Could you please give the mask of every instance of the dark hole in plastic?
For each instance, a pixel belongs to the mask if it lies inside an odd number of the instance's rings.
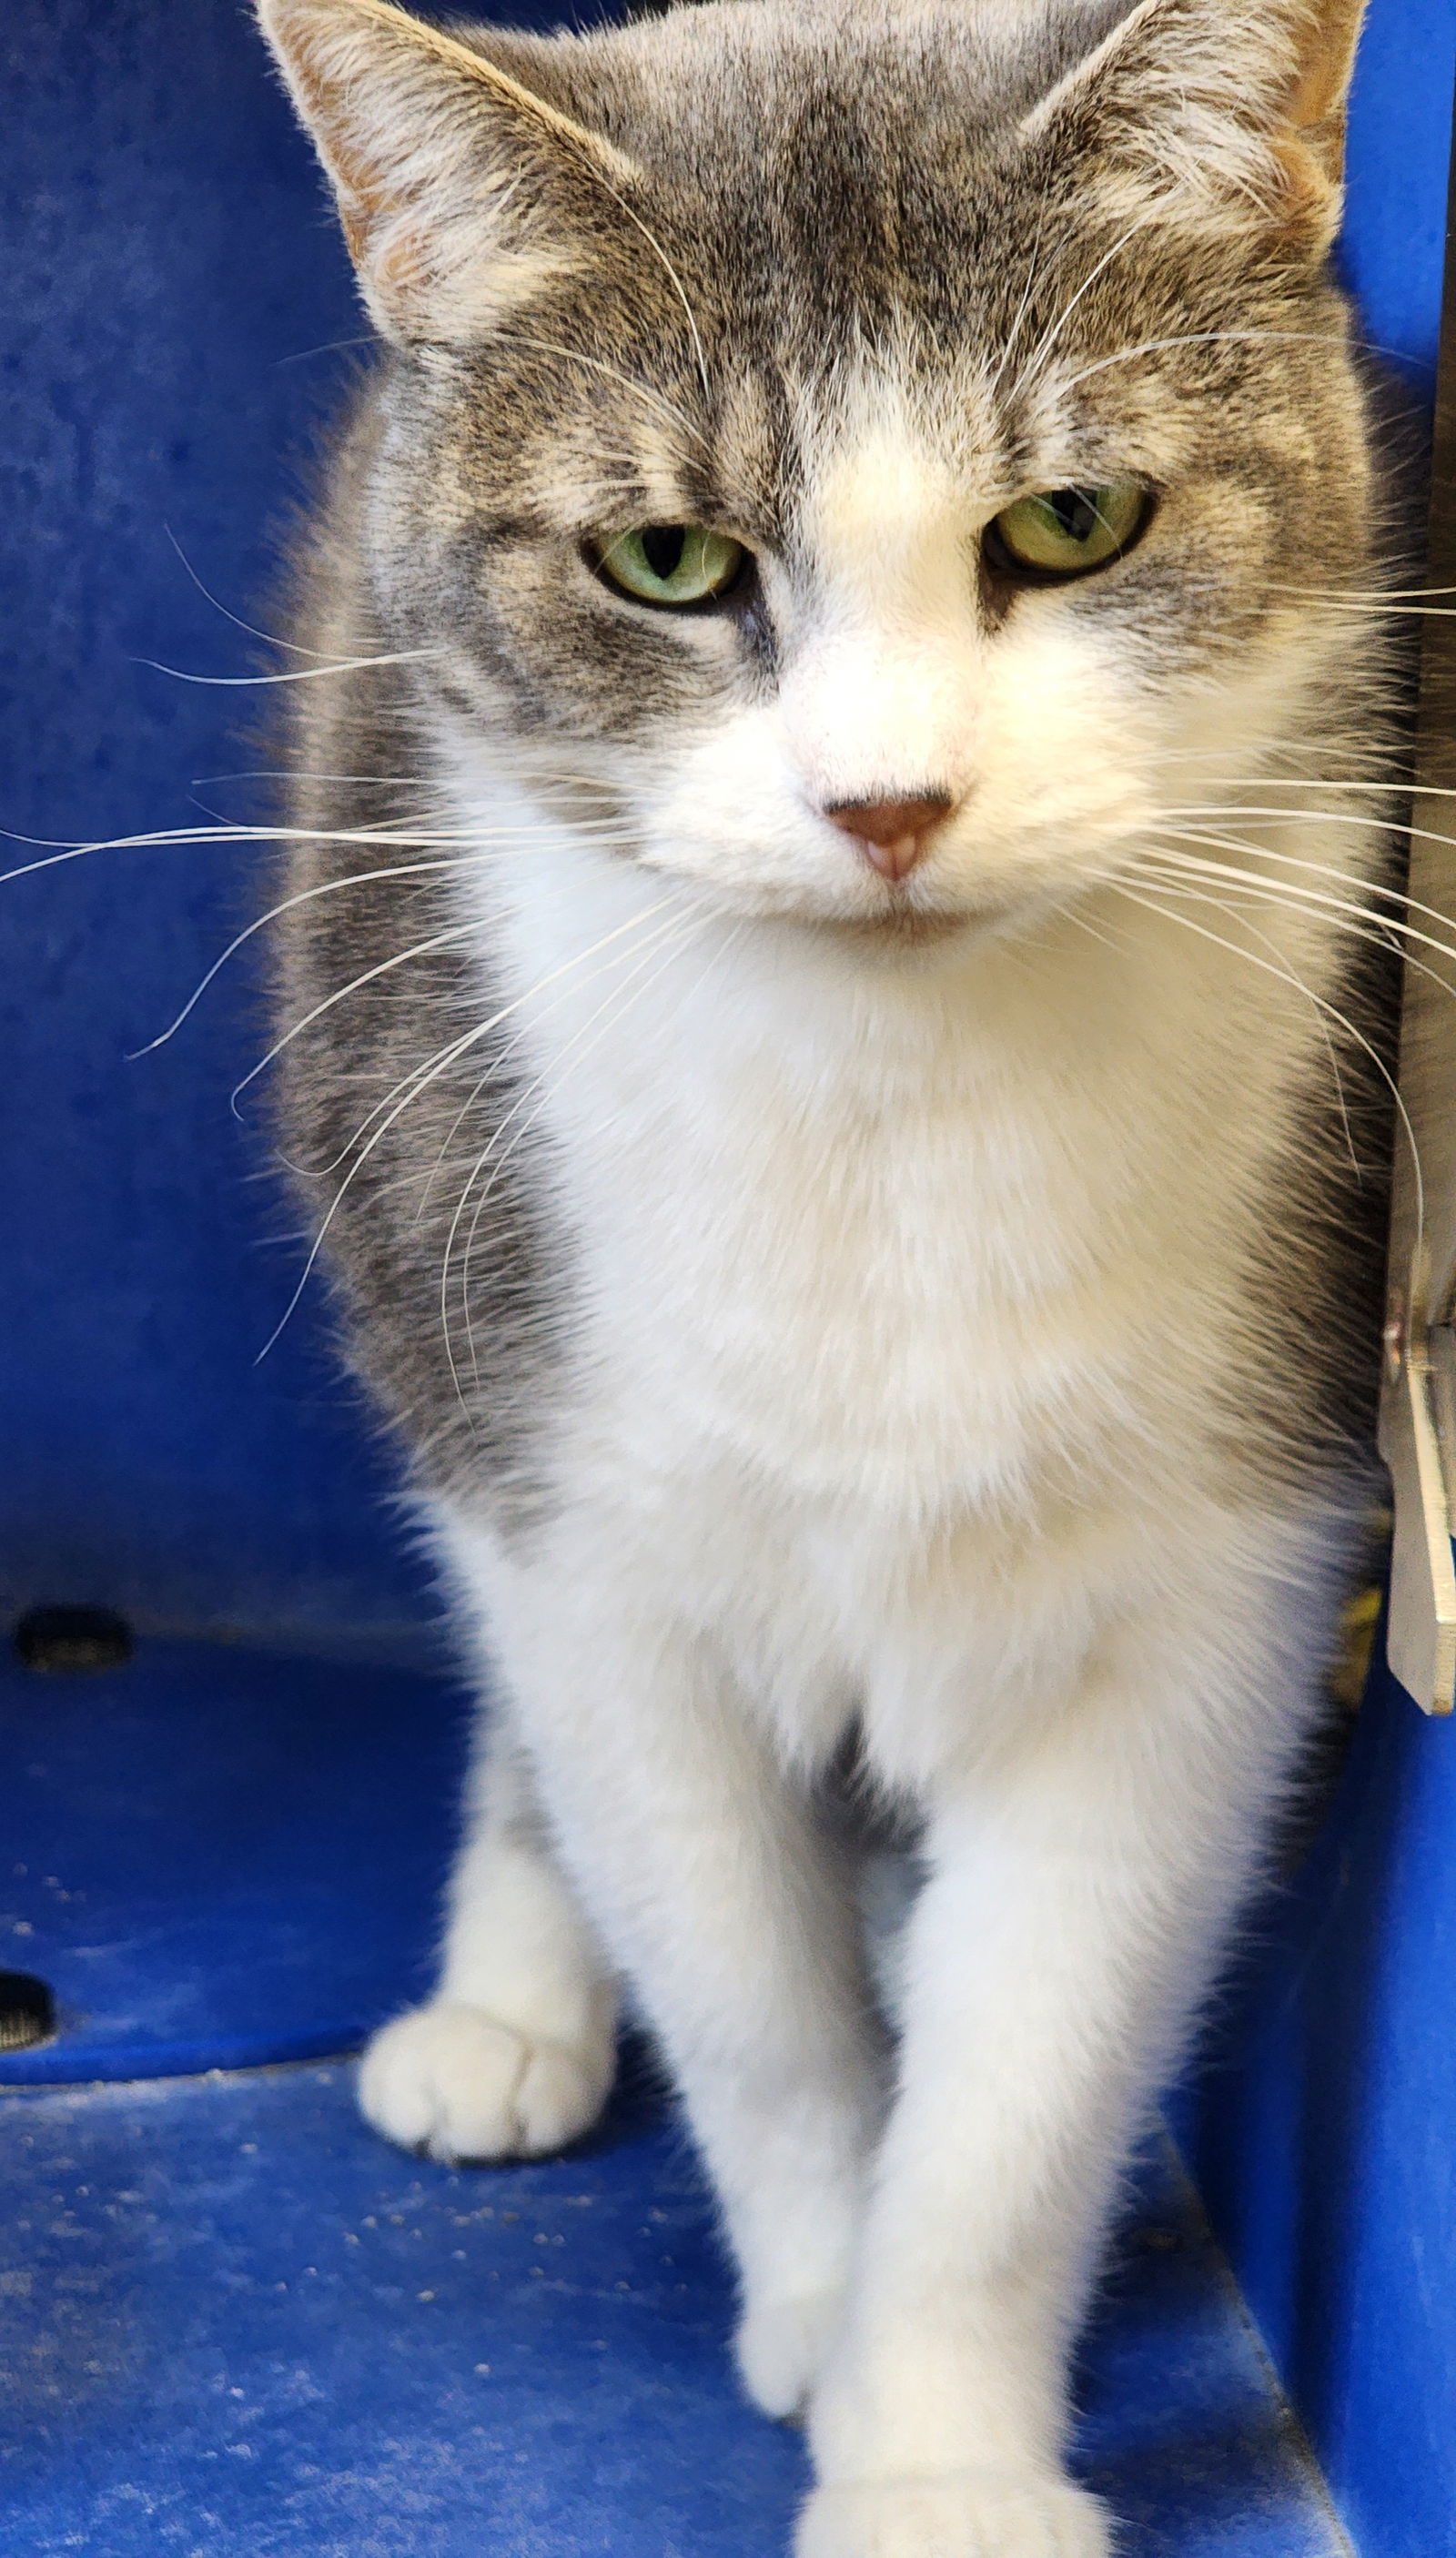
[[[50,2040],[57,2030],[55,1998],[48,1984],[36,1976],[14,1971],[0,1971],[0,2055],[31,2048]]]
[[[119,1615],[105,1609],[81,1607],[41,1607],[28,1612],[15,1627],[14,1641],[17,1656],[26,1667],[48,1673],[63,1674],[113,1668],[131,1658],[132,1640],[129,1625]]]

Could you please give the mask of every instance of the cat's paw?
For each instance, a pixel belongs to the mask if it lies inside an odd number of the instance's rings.
[[[542,2155],[560,2149],[589,2129],[601,2112],[613,2075],[610,2044],[580,2049],[522,2034],[474,2006],[439,2000],[407,2014],[375,2033],[364,2055],[359,2077],[359,2103],[367,2121],[393,2143],[449,2165]]]
[[[738,2368],[747,2395],[762,2412],[776,2419],[793,2419],[803,2411],[843,2310],[843,2287],[781,2298],[750,2299],[734,2343]]]
[[[803,2508],[796,2543],[796,2558],[1109,2558],[1112,2545],[1107,2517],[1095,2498],[1062,2480],[1041,2475],[987,2471],[924,2480],[906,2479],[817,2489]]]

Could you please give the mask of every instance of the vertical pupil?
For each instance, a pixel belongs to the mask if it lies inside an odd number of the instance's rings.
[[[1095,502],[1095,493],[1084,490],[1066,489],[1052,494],[1047,500],[1061,530],[1067,537],[1085,544],[1098,524],[1098,512]]]
[[[654,576],[665,584],[680,567],[686,539],[686,528],[682,526],[648,527],[641,536],[643,553]]]

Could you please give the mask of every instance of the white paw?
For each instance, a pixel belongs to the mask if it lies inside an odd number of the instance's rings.
[[[607,2043],[583,2050],[523,2035],[473,2006],[441,2001],[409,2013],[374,2034],[360,2064],[359,2101],[368,2123],[396,2144],[450,2164],[541,2155],[566,2146],[596,2121],[612,2080],[612,2054]]]
[[[734,2344],[740,2375],[747,2394],[763,2413],[777,2419],[791,2419],[802,2412],[842,2313],[844,2295],[841,2287],[784,2298],[749,2301]]]
[[[924,2480],[902,2480],[818,2489],[810,2496],[801,2516],[795,2558],[1109,2558],[1111,2543],[1108,2521],[1096,2499],[1062,2480],[1026,2473],[987,2472]]]

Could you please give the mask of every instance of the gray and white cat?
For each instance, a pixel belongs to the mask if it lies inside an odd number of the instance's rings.
[[[1064,2470],[1068,2359],[1124,2161],[1245,1893],[1315,1713],[1333,1611],[1367,1493],[1380,1117],[1359,955],[1385,859],[1373,588],[1381,531],[1367,393],[1329,263],[1357,0],[734,0],[555,39],[425,26],[376,0],[260,0],[263,23],[328,170],[384,355],[345,436],[300,570],[290,898],[279,927],[287,1151],[304,1168],[362,1366],[394,1419],[491,1695],[436,1998],[374,2039],[361,2082],[370,2121],[445,2160],[537,2154],[584,2131],[609,2088],[619,1982],[651,2022],[685,2097],[742,2272],[742,2380],[771,2414],[806,2413],[818,2481],[800,2525],[800,2558],[1095,2558],[1109,2524]],[[922,1878],[895,1955],[891,2031],[866,1948],[865,1875],[897,1822]]]

